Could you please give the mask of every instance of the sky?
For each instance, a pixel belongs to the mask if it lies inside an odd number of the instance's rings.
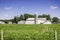
[[[38,15],[46,14],[50,14],[52,18],[53,17],[57,17],[60,18],[60,0],[0,0],[0,19],[11,19],[15,16],[20,16],[22,14],[29,13],[30,14],[34,14],[36,11]]]

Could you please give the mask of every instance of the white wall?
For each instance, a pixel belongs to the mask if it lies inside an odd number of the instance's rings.
[[[34,21],[26,21],[25,24],[34,24]]]
[[[12,24],[12,22],[7,23],[10,24]]]
[[[51,21],[45,21],[47,22],[43,23],[44,24],[52,24]]]
[[[25,21],[19,21],[18,24],[25,24]]]
[[[6,24],[4,22],[0,21],[0,24]]]

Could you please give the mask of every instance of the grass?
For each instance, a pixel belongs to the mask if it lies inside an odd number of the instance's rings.
[[[4,40],[54,40],[54,31],[52,30],[56,30],[58,34],[57,38],[58,36],[58,40],[60,40],[59,36],[60,38],[60,24],[50,24],[52,25],[45,24],[47,25],[42,24],[32,25],[27,24],[29,25],[21,24],[0,24],[0,30],[3,30],[4,34]],[[0,36],[0,38],[1,38],[1,37]]]

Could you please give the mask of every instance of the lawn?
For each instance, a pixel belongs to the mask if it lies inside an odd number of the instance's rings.
[[[54,40],[54,30],[58,31],[57,32],[57,39],[60,40],[59,36],[60,38],[60,24],[49,24],[51,25],[47,24],[46,25],[42,24],[32,25],[27,24],[29,25],[21,24],[0,24],[0,30],[3,30],[4,34],[4,40]],[[0,33],[0,35],[1,35],[1,34]],[[0,36],[0,38],[1,38],[1,37]]]

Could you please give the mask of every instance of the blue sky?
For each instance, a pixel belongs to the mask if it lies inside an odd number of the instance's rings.
[[[10,19],[14,17],[14,16],[18,16],[25,13],[34,14],[36,11],[39,15],[46,14],[50,14],[52,18],[53,17],[55,17],[53,16],[60,18],[60,0],[0,0],[0,19]]]

